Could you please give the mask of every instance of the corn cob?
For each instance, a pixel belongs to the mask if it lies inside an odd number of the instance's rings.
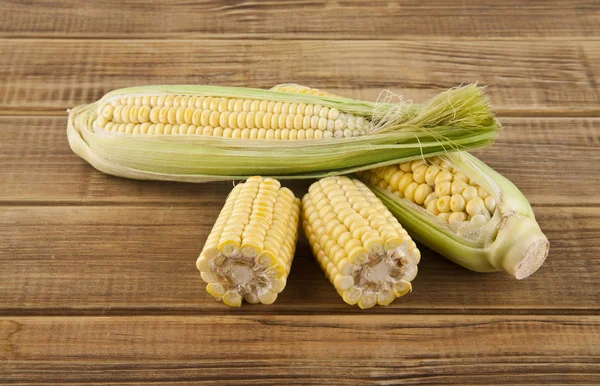
[[[419,250],[403,228],[375,195],[361,182],[344,177],[328,177],[312,184],[302,201],[302,222],[305,233],[312,247],[313,252],[330,281],[345,302],[352,305],[357,303],[360,308],[369,308],[376,304],[387,305],[412,289],[411,282],[417,274],[417,265],[420,259]]]
[[[243,299],[250,303],[272,304],[285,286],[290,270],[297,239],[300,200],[287,188],[281,188],[277,180],[269,178],[251,177],[244,183],[236,185],[229,195],[197,261],[197,267],[201,272],[201,277],[207,284],[206,289],[208,293],[230,306],[240,306]]]
[[[101,171],[116,175],[134,178],[202,182],[211,180],[242,179],[256,174],[294,178],[310,178],[332,174],[341,174],[444,152],[447,148],[470,148],[484,146],[491,143],[499,126],[481,89],[475,85],[448,90],[423,105],[384,102],[372,103],[343,98],[297,85],[282,85],[277,91],[213,86],[152,86],[115,90],[91,105],[78,106],[69,112],[68,137],[72,150]]]
[[[518,279],[527,278],[544,263],[550,244],[535,220],[534,213],[527,200],[512,183],[469,153],[458,152],[374,169],[356,173],[366,183],[418,241],[468,269],[481,272],[504,270]]]

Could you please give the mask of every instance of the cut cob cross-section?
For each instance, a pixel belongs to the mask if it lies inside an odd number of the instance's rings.
[[[243,299],[251,303],[272,304],[276,299],[278,294],[284,289],[290,270],[297,239],[297,231],[299,218],[300,202],[288,188],[281,188],[278,181],[270,178],[252,177],[244,183],[236,185],[229,195],[197,261],[197,267],[201,272],[202,279],[207,283],[207,291],[217,299],[230,306],[240,306]]]
[[[328,177],[312,184],[303,199],[303,227],[315,255],[326,275],[346,303],[355,304],[362,308],[369,308],[376,304],[386,305],[411,290],[411,282],[417,274],[417,265],[420,259],[419,250],[403,228],[375,195],[360,181],[344,177]]]
[[[531,206],[515,185],[469,153],[459,152],[365,171],[357,174],[377,195],[390,210],[403,224],[415,239],[461,265],[474,271],[485,272],[504,270],[518,279],[526,278],[536,271],[543,263],[548,253],[549,243],[536,221]]]

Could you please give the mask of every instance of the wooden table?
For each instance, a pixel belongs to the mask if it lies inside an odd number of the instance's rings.
[[[123,384],[129,382],[240,384],[242,380],[255,384],[472,383],[600,383],[600,3],[589,1],[418,2],[376,2],[346,1],[258,2],[208,1],[167,4],[162,1],[33,1],[0,1],[0,381],[5,383],[86,382]],[[530,200],[552,247],[546,264],[530,278],[519,282],[504,274],[478,274],[466,270],[425,249],[413,292],[385,308],[364,311],[344,304],[317,266],[305,240],[300,240],[288,286],[274,305],[227,308],[207,295],[195,267],[196,258],[232,183],[185,184],[132,181],[101,174],[70,152],[65,135],[67,107],[94,101],[113,88],[147,84],[211,84],[266,87],[282,82],[296,82],[371,101],[385,87],[420,102],[446,88],[475,81],[488,85],[488,92],[504,128],[495,146],[475,153],[517,184]],[[298,194],[306,190],[308,182],[291,184]]]

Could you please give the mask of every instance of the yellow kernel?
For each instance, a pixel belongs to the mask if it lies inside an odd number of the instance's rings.
[[[200,124],[203,126],[207,126],[211,123],[210,122],[211,111],[207,109],[203,109],[200,118]]]
[[[437,195],[441,197],[441,196],[448,195],[451,193],[451,184],[453,184],[449,181],[444,181],[437,184],[435,186],[435,191]]]
[[[225,111],[219,114],[219,120],[218,125],[222,127],[228,127],[229,117],[231,113],[227,111]]]
[[[492,213],[495,211],[496,207],[496,202],[494,198],[491,196],[489,195],[484,198],[484,202],[485,206],[490,213]]]
[[[405,198],[410,201],[413,202],[415,201],[415,197],[414,197],[416,189],[420,186],[417,182],[413,181],[408,185],[404,191],[404,198]]]
[[[327,119],[329,112],[329,108],[327,107],[322,107],[319,112],[319,116],[323,118]]]
[[[408,185],[414,181],[412,173],[404,173],[400,179],[396,188],[396,189],[404,195],[404,192]]]
[[[234,105],[233,111],[235,112],[239,112],[243,111],[243,108],[244,100],[238,99],[236,99]]]
[[[192,117],[192,124],[197,125],[195,126],[201,125],[201,118],[202,110],[198,109],[195,109],[193,114]],[[152,117],[152,113],[154,112],[154,108],[151,113],[151,118],[152,122],[156,122]]]
[[[450,223],[457,222],[462,222],[467,220],[467,214],[464,212],[455,212],[451,213],[448,219],[449,224]]]
[[[203,110],[207,110],[210,109],[210,106],[213,99],[212,97],[204,97],[202,102],[202,106],[201,106]]]
[[[287,115],[283,114],[280,114],[278,117],[278,124],[279,128],[287,128],[289,129],[290,127],[286,125],[287,119]]]
[[[451,194],[461,194],[465,187],[466,188],[467,187],[466,183],[464,181],[457,179],[455,179],[451,184]]]
[[[411,162],[400,163],[400,168],[403,172],[407,173],[411,173],[412,171],[411,166]],[[412,179],[412,176],[411,177]]]
[[[460,212],[464,211],[465,207],[465,201],[462,195],[458,194],[453,194],[450,200],[450,209],[454,212]]]
[[[420,205],[424,203],[429,194],[431,194],[433,190],[429,185],[425,183],[421,183],[417,188],[415,191],[414,196],[414,202],[415,202]]]
[[[294,115],[293,118],[293,128],[297,130],[298,130],[302,129],[303,125],[302,126],[303,120],[303,116],[301,115]]]
[[[439,211],[437,208],[437,198],[435,198],[431,200],[426,204],[426,210],[436,215],[440,212]]]
[[[268,112],[267,111],[269,101],[265,100],[261,100],[259,104],[259,111],[262,111],[264,113]]]
[[[247,113],[246,118],[246,127],[251,129],[256,127],[255,124],[255,112],[251,111]]]
[[[255,114],[254,127],[261,128],[265,128],[263,125],[263,117],[264,119],[265,112],[258,110]]]
[[[435,184],[436,186],[442,183],[442,182],[451,181],[452,181],[453,177],[452,173],[446,170],[443,170],[439,172],[435,178]]]
[[[314,129],[318,129],[319,117],[317,116],[311,116],[311,118],[310,127]]]
[[[320,116],[320,112],[322,108],[322,106],[320,105],[313,105],[313,115]]]
[[[468,186],[463,190],[462,194],[465,200],[465,201],[469,201],[474,198],[479,196],[478,195],[477,188],[476,188],[473,186]]]
[[[420,165],[413,169],[413,177],[415,181],[421,184],[426,182],[425,174],[429,166],[425,165]]]
[[[298,131],[293,129],[292,129],[290,130],[289,131],[289,137],[287,137],[291,140],[297,140],[298,138]]]
[[[479,197],[474,197],[466,203],[465,209],[468,214],[472,216],[483,213],[484,210],[486,209],[483,200]]]
[[[245,129],[247,127],[246,124],[246,119],[247,113],[246,111],[242,111],[238,113],[237,120],[237,127],[241,129]]]
[[[286,116],[285,127],[290,129],[290,130],[294,128],[294,115],[288,114]]]
[[[450,203],[451,197],[448,195],[444,195],[446,196],[442,196],[437,199],[437,210],[440,212],[449,212],[450,210]]]

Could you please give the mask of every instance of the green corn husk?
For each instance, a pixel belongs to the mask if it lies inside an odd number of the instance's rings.
[[[363,102],[351,99],[289,93],[258,89],[209,86],[150,86],[121,89],[109,93],[95,103],[75,107],[70,111],[67,130],[69,142],[73,151],[100,171],[127,178],[197,182],[220,180],[243,179],[253,175],[271,176],[281,178],[313,178],[344,174],[452,151],[476,148],[491,144],[500,127],[480,86],[468,85],[443,92],[422,105]],[[316,104],[359,116],[377,123],[377,130],[364,136],[314,140],[259,140],[223,138],[198,135],[154,135],[138,136],[95,130],[92,124],[99,113],[99,108],[108,102],[125,97],[166,94],[212,96]]]
[[[481,228],[469,229],[468,223],[461,229],[452,226],[418,205],[370,182],[368,172],[362,173],[359,177],[384,203],[414,239],[458,264],[473,271],[484,272],[505,271],[517,279],[523,279],[536,272],[546,259],[549,249],[549,242],[537,223],[532,209],[526,198],[514,184],[468,152],[456,152],[439,156],[444,160],[463,173],[492,196],[496,203],[496,207],[490,219]]]

